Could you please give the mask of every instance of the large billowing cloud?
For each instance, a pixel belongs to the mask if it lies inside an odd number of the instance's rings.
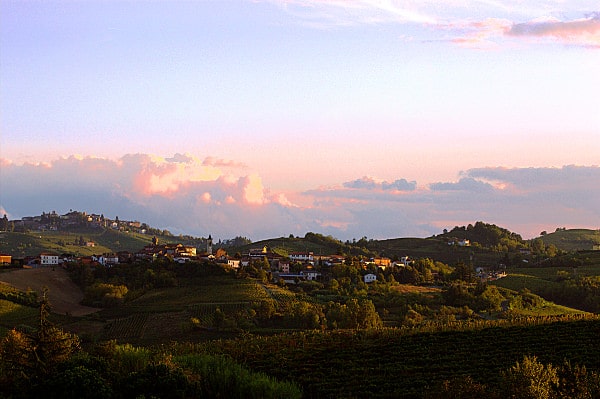
[[[41,164],[17,164],[2,159],[0,174],[0,209],[12,218],[34,215],[53,210],[63,214],[71,209],[104,214],[108,217],[137,220],[178,233],[226,238],[242,235],[255,239],[302,234],[311,231],[332,235],[341,239],[362,237],[383,238],[410,236],[422,237],[438,233],[443,229],[475,222],[479,220],[500,225],[528,237],[556,227],[600,228],[600,167],[567,166],[560,168],[478,168],[462,172],[457,181],[437,182],[423,187],[402,177],[390,182],[367,176],[335,186],[317,188],[302,192],[280,192],[264,186],[260,175],[247,172],[247,167],[237,162],[210,158],[200,159],[188,154],[164,158],[143,154],[130,154],[115,160],[73,156]]]

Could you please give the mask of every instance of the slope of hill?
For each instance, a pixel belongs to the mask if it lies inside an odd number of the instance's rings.
[[[43,287],[48,288],[48,296],[51,304],[53,312],[61,314],[70,314],[74,316],[81,316],[98,311],[100,309],[84,306],[79,304],[83,297],[82,291],[69,277],[66,271],[61,268],[39,268],[35,269],[24,269],[7,271],[0,273],[0,284],[7,284],[21,291],[25,292],[31,289],[37,292],[39,297],[41,297]]]
[[[580,229],[558,229],[555,232],[543,235],[539,238],[543,241],[545,245],[550,245],[552,244],[561,250],[567,251],[586,250],[592,250],[594,245],[600,245],[600,230]]]
[[[78,228],[61,231],[34,231],[25,233],[19,232],[0,232],[0,252],[10,254],[14,257],[36,256],[45,251],[60,253],[65,253],[84,256],[121,251],[135,252],[152,242],[152,235],[148,235],[131,232],[122,232],[108,228]],[[160,242],[180,242],[177,236],[159,236]],[[79,245],[80,238],[87,242],[93,242],[94,246]]]

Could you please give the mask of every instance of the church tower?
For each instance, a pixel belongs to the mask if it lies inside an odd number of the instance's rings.
[[[207,241],[207,251],[208,255],[212,255],[212,238],[210,234],[209,235]]]

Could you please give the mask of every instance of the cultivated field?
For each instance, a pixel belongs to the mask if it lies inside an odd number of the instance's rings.
[[[49,267],[39,267],[41,268],[10,270],[0,272],[0,284],[7,284],[16,288],[22,291],[32,290],[37,291],[40,297],[43,287],[47,287],[49,299],[53,312],[61,314],[69,314],[73,316],[83,316],[97,311],[100,309],[80,305],[79,303],[83,298],[83,294],[77,285],[72,282],[65,270],[60,267],[53,268]]]

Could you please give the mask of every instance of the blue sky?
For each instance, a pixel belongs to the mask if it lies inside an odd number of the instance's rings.
[[[590,188],[595,186],[600,158],[600,107],[596,97],[600,87],[600,9],[594,1],[357,1],[268,1],[120,2],[1,2],[0,7],[0,150],[0,207],[13,218],[65,207],[60,186],[51,203],[16,194],[28,184],[14,176],[34,180],[41,174],[55,172],[57,186],[68,173],[80,176],[82,186],[101,186],[112,195],[97,212],[131,210],[136,218],[167,224],[173,229],[200,235],[217,230],[225,238],[239,234],[259,238],[265,235],[324,231],[338,237],[421,235],[481,219],[514,228],[530,236],[549,219],[566,226],[600,226],[599,200],[558,218],[556,214],[573,191],[571,174],[589,168]],[[556,188],[538,195],[554,195],[546,214],[531,211],[510,182],[472,174],[473,170],[527,172],[556,173]],[[483,183],[494,187],[480,200],[490,202],[489,210],[454,209],[441,187],[461,188],[452,200],[468,201]],[[210,221],[195,226],[177,214],[163,218],[148,203],[157,196],[166,202],[182,197],[181,214],[191,213]],[[119,169],[130,181],[106,181],[96,167],[102,161],[111,172]],[[510,192],[516,208],[494,214],[494,204]],[[384,190],[398,181],[414,182],[414,190]],[[134,184],[146,197],[126,192]],[[255,227],[262,218],[269,218],[270,227]],[[423,211],[426,204],[435,204],[435,210]],[[378,227],[369,226],[370,219],[379,221]]]

